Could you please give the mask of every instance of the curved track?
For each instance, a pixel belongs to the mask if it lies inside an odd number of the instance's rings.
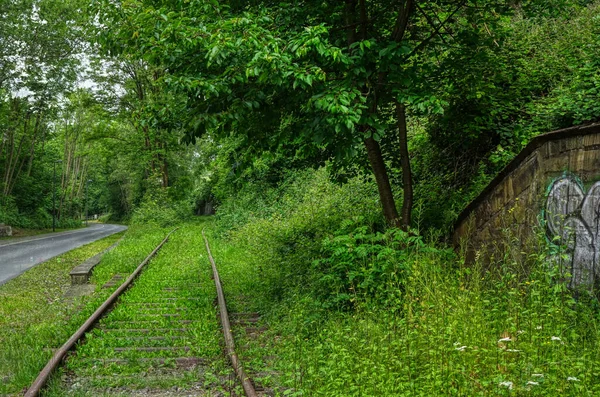
[[[112,293],[109,297],[86,321],[69,339],[62,347],[58,349],[27,391],[24,397],[35,397],[46,384],[51,374],[57,369],[69,350],[71,350],[99,320],[115,303],[121,294],[127,290],[143,268],[158,251],[167,241],[169,237],[175,230],[172,230],[164,239],[138,266],[119,288]]]
[[[135,270],[85,322],[54,355],[24,395],[28,397],[38,396],[54,372],[65,363],[65,357],[77,345],[76,349],[66,362],[60,395],[105,395],[107,389],[119,395],[139,396],[143,395],[196,396],[222,395],[228,391],[230,395],[236,395],[231,382],[231,369],[222,369],[214,373],[215,357],[221,356],[221,343],[218,337],[218,326],[214,320],[214,290],[209,287],[211,272],[198,261],[198,246],[190,240],[196,238],[193,231],[178,232],[171,243],[167,244],[172,230]],[[244,372],[234,349],[232,333],[218,273],[206,238],[202,232],[215,283],[227,357],[247,397],[258,396],[251,381]],[[156,254],[166,243],[166,251]],[[174,394],[173,390],[181,390],[182,394]],[[86,343],[78,344],[84,338]]]

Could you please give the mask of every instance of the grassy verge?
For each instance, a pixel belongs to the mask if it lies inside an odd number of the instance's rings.
[[[50,233],[53,233],[52,229],[28,229],[12,227],[12,236],[8,236],[0,237],[0,241],[4,240],[8,240],[21,237],[26,237],[33,236]],[[78,228],[61,228],[63,229],[56,228],[54,232],[60,232],[73,230]]]
[[[288,291],[287,298],[277,302],[266,302],[264,292],[269,286],[259,277],[266,264],[231,243],[212,236],[213,252],[221,273],[228,302],[234,310],[260,310],[270,327],[257,338],[246,337],[242,331],[238,333],[240,354],[250,373],[262,383],[270,384],[281,395],[312,396],[427,396],[450,395],[471,396],[512,395],[551,396],[600,396],[600,311],[597,300],[581,297],[576,300],[563,284],[557,283],[557,274],[542,257],[536,259],[531,275],[519,279],[514,271],[519,264],[507,262],[493,274],[487,273],[482,279],[480,270],[461,266],[427,246],[418,249],[406,260],[407,280],[400,286],[405,292],[395,295],[392,302],[375,301],[366,296],[356,296],[356,309],[340,312],[324,307],[313,297],[301,292]]]
[[[59,256],[35,267],[0,287],[0,395],[17,395],[23,388],[28,386],[52,355],[52,350],[61,346],[68,338],[108,295],[110,291],[99,287],[117,273],[127,274],[132,271],[165,235],[165,229],[137,227],[129,230],[125,238],[116,249],[106,254],[101,263],[96,268],[91,282],[97,285],[96,292],[91,296],[75,297],[66,298],[65,294],[70,288],[69,272],[75,266],[111,245],[120,238],[120,234],[114,235]]]
[[[355,305],[345,311],[336,311],[306,292],[311,288],[290,288],[280,300],[270,299],[271,281],[263,277],[265,268],[274,269],[278,266],[209,231],[209,239],[221,275],[230,313],[260,311],[266,330],[251,334],[242,325],[234,328],[238,351],[249,374],[262,385],[282,396],[426,396],[448,395],[469,396],[593,396],[600,395],[600,308],[597,301],[580,295],[577,300],[560,282],[557,270],[550,267],[542,254],[534,260],[528,277],[517,277],[514,269],[521,265],[507,260],[493,274],[462,266],[455,258],[421,242],[403,257],[404,280],[397,286],[402,292],[386,294],[388,301],[360,294],[353,288],[347,291]],[[183,387],[195,381],[218,393],[225,367],[219,357],[217,329],[209,289],[195,288],[189,280],[197,278],[201,284],[210,283],[209,267],[199,265],[194,258],[205,257],[199,225],[187,225],[154,262],[123,301],[134,305],[139,299],[149,299],[161,289],[178,284],[177,293],[205,297],[195,304],[186,305],[199,320],[197,329],[184,338],[192,354],[205,357],[215,363],[205,377],[190,374],[154,385],[136,375],[142,366],[104,367],[96,365],[94,380],[99,388],[121,387],[133,379],[142,387]],[[97,306],[112,290],[98,290],[94,297],[83,299],[80,312],[60,299],[53,301],[47,296],[57,297],[57,292],[44,293],[41,287],[40,297],[19,309],[25,320],[11,320],[24,325],[17,329],[2,323],[0,367],[7,385],[0,392],[15,394],[28,384],[50,355],[48,348],[57,347]],[[111,252],[97,269],[93,281],[100,286],[117,273],[126,274],[164,237],[165,229],[137,226],[132,228],[117,250]],[[86,361],[98,357],[115,358],[115,347],[135,347],[138,342],[101,334],[93,336],[78,352],[80,360],[69,363],[72,372],[86,379],[89,368]],[[120,321],[143,321],[164,313],[129,310],[123,305],[103,321],[108,328]],[[155,352],[128,352],[132,361],[151,357]],[[377,258],[366,255],[358,265],[369,267]],[[55,384],[54,395],[64,395],[59,377]],[[147,347],[153,340],[142,336],[140,343]],[[39,309],[51,302],[50,309]],[[48,319],[42,310],[49,310]]]

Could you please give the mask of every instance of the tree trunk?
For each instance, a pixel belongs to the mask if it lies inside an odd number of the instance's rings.
[[[27,176],[29,177],[31,174],[31,172],[35,155],[35,146],[40,129],[43,129],[43,127],[40,127],[40,123],[41,115],[42,114],[38,113],[36,119],[36,124],[35,124],[33,137],[30,149],[29,160],[28,158]]]
[[[8,141],[8,136],[6,132],[5,131],[2,135],[0,145],[0,158],[2,158],[4,153],[4,149],[7,141]]]
[[[161,146],[162,146],[162,150],[161,159],[162,166],[161,167],[163,184],[163,188],[165,188],[169,186],[169,175],[168,171],[167,154],[167,144],[163,142]]]
[[[398,211],[397,211],[388,176],[384,161],[381,153],[381,149],[379,144],[372,136],[365,139],[364,143],[367,150],[369,160],[374,173],[385,218],[389,225],[395,227],[400,227]]]
[[[370,164],[374,173],[385,219],[390,226],[395,227],[400,227],[400,220],[393,195],[386,167],[382,156],[380,144],[373,137],[372,133],[364,141]],[[386,74],[382,73],[377,73],[377,69],[376,65],[371,65],[374,71],[373,75],[378,76],[377,81],[373,90],[366,84],[362,90],[365,97],[371,96],[370,113],[377,118],[378,114],[378,91],[384,86]],[[345,15],[345,21],[347,25],[347,33],[348,48],[350,48],[356,39],[357,32],[354,25],[356,8],[356,0],[346,0]],[[368,12],[367,5],[365,0],[359,0],[358,4],[359,8],[359,30],[360,40],[367,40],[368,28]],[[365,125],[358,127],[363,133],[368,131],[371,127]],[[406,25],[401,25],[399,29],[405,29]],[[407,7],[405,12],[411,8],[405,5]],[[409,6],[413,0],[409,0]]]
[[[14,154],[14,130],[9,130],[10,134],[8,139],[9,143],[7,146],[7,154],[5,162],[5,171],[4,169],[2,192],[4,197],[6,197],[6,189],[8,181],[9,175]]]
[[[16,168],[19,162],[24,141],[26,137],[27,128],[29,120],[27,117],[24,122],[23,133],[19,142],[16,154],[14,158],[14,164],[12,161],[12,151],[11,154],[11,161],[7,169],[7,175],[4,188],[4,196],[9,196],[11,191],[11,187],[13,184],[13,180]]]
[[[413,193],[412,174],[408,149],[408,143],[405,106],[397,101],[396,106],[400,152],[400,157],[402,173],[403,189],[403,201],[401,213],[401,221],[400,226],[403,230],[407,230],[411,224],[411,217],[413,202]]]
[[[356,0],[346,0],[345,21],[347,28],[346,27],[347,40],[348,46],[349,46],[356,41],[356,28],[354,25],[355,20],[354,15],[356,7]]]

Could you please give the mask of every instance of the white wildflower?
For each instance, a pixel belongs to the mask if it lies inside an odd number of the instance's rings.
[[[510,390],[512,390],[513,386],[513,382],[509,381],[504,381],[499,383],[499,386],[503,387],[507,387]]]
[[[538,326],[537,325],[536,330],[541,330],[542,328],[542,326]]]
[[[561,338],[556,336],[552,336],[551,339],[553,341],[561,341]]]
[[[513,340],[509,337],[504,337],[506,338],[502,338],[498,340],[498,343],[505,342],[509,342]]]
[[[515,349],[506,349],[507,352],[521,352],[521,350]]]
[[[578,378],[574,377],[569,377],[568,376],[567,381],[579,382],[580,380]]]
[[[539,385],[539,382],[533,381],[528,381],[527,384],[528,385],[536,386]]]
[[[538,377],[539,378],[544,377],[544,374],[540,373],[535,373],[530,376],[534,377]]]
[[[466,346],[459,346],[461,347],[456,347],[455,350],[459,351],[463,351],[468,347]]]

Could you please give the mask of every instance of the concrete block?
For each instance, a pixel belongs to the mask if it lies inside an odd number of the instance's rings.
[[[569,170],[569,155],[562,153],[552,157],[545,159],[541,167],[544,173],[555,173],[559,174]]]
[[[5,237],[12,236],[12,230],[11,226],[8,226],[4,224],[0,224],[0,237]]]
[[[479,228],[487,222],[488,222],[491,217],[495,212],[490,202],[484,202],[474,211],[475,215],[475,220],[474,224],[475,230]]]
[[[546,143],[547,148],[547,152],[548,158],[552,158],[558,156],[561,152],[561,148],[560,141],[551,141]]]
[[[84,262],[76,267],[70,272],[71,280],[71,285],[80,285],[88,283],[93,271],[93,269],[101,260],[104,255],[108,252],[113,249],[117,246],[119,242],[117,242],[105,250],[98,254],[88,259]]]
[[[104,253],[99,253],[76,267],[70,272],[71,280],[71,284],[74,285],[87,284],[92,273],[94,267],[100,262],[102,257]]]
[[[575,136],[577,137],[573,137],[565,139],[561,141],[561,148],[563,152],[569,151],[578,150],[583,148],[583,137],[579,136]]]
[[[512,187],[513,197],[520,196],[523,191],[530,188],[536,177],[539,167],[537,156],[533,156],[526,161],[523,166],[517,169],[514,173],[511,179],[512,183]]]

